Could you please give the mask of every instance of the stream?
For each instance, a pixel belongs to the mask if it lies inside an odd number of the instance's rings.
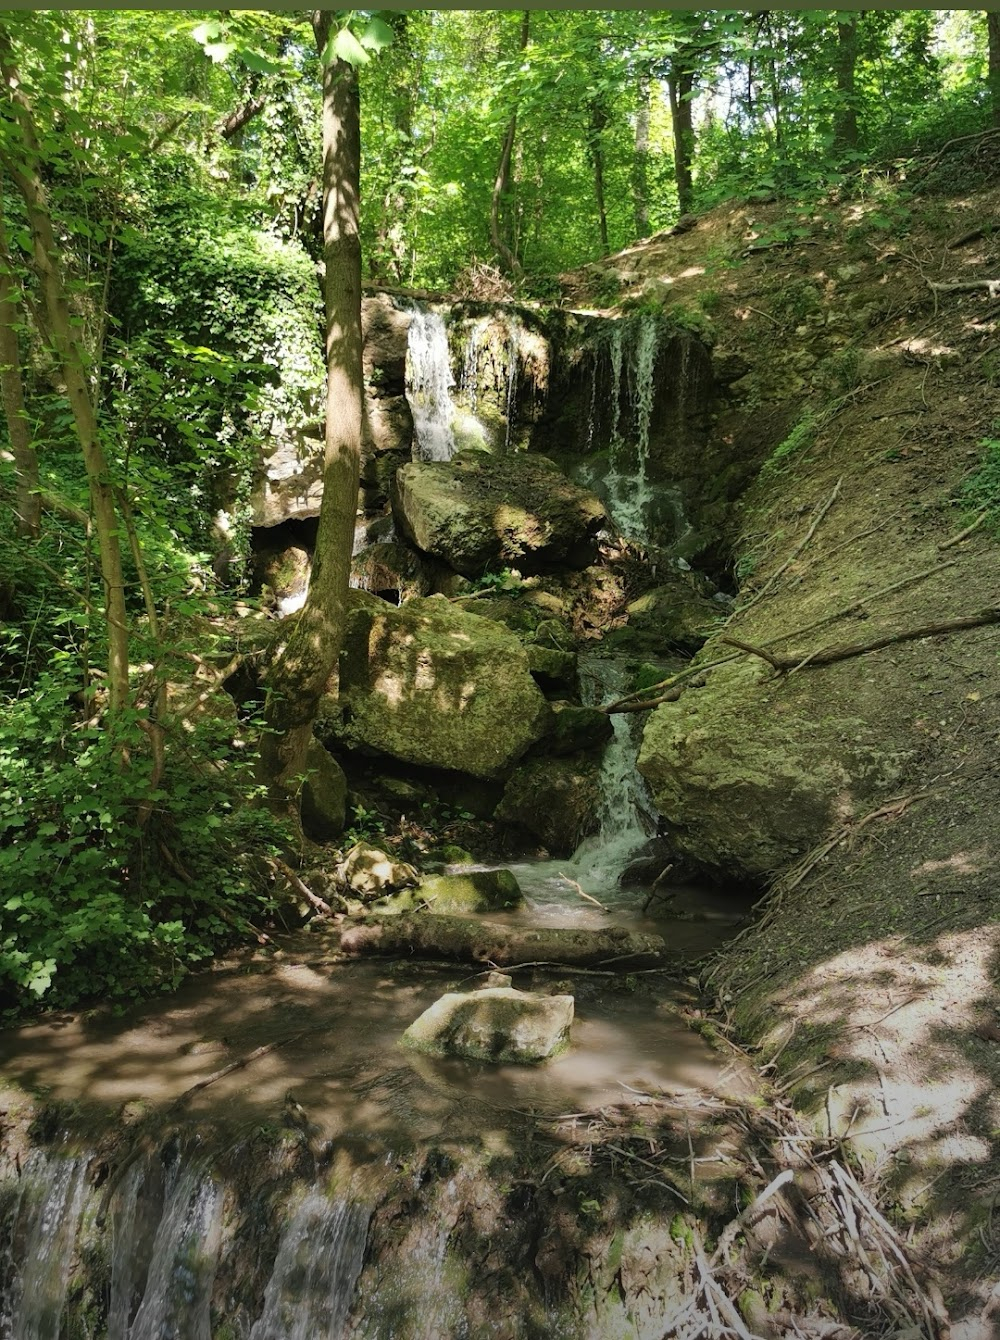
[[[570,1123],[656,1095],[685,1111],[748,1091],[748,1079],[689,1027],[683,1013],[695,1001],[682,967],[728,935],[744,910],[722,895],[678,888],[643,912],[643,892],[620,890],[616,875],[649,838],[648,806],[635,763],[634,718],[619,716],[603,759],[600,830],[568,860],[515,865],[527,905],[509,916],[535,925],[628,926],[658,931],[677,955],[678,974],[653,996],[637,989],[638,979],[564,973],[577,1002],[570,1050],[544,1066],[489,1065],[424,1056],[397,1046],[404,1028],[446,990],[470,990],[477,972],[392,961],[335,962],[336,934],[320,929],[282,938],[274,954],[241,957],[117,1018],[105,1011],[51,1016],[0,1036],[4,1078],[43,1104],[65,1104],[45,1147],[0,1156],[0,1340],[67,1340],[82,1334],[110,1340],[332,1340],[351,1335],[405,1339],[523,1335],[510,1321],[473,1321],[474,1285],[441,1288],[455,1274],[454,1236],[484,1191],[482,1160],[520,1148],[529,1122]],[[458,1171],[390,1231],[377,1214],[409,1163],[445,1140]],[[602,700],[623,686],[620,662],[592,655],[582,665],[586,701]],[[252,1133],[266,1131],[309,1155],[294,1177],[281,1170],[279,1155],[243,1157]],[[106,1186],[108,1155],[96,1152],[111,1131],[130,1152]],[[542,1334],[587,1334],[550,1303]],[[514,985],[545,988],[546,982],[521,972]],[[16,1107],[16,1089],[2,1089],[0,1106]],[[145,1133],[130,1146],[130,1125]]]

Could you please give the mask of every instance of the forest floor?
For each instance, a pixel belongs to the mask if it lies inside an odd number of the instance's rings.
[[[818,844],[776,872],[755,924],[715,961],[706,981],[729,1033],[812,1125],[819,1145],[849,1160],[947,1302],[952,1340],[1000,1335],[1000,917],[998,787],[1000,779],[1000,639],[995,625],[907,641],[837,664],[779,676],[762,662],[744,663],[742,731],[769,730],[786,714],[791,750],[806,719],[835,758],[846,741],[823,734],[848,716],[891,770],[864,807],[845,800],[842,819]],[[660,302],[677,318],[712,331],[717,362],[735,356],[746,367],[716,428],[766,468],[732,511],[730,542],[742,598],[724,633],[760,647],[786,631],[829,620],[824,632],[792,642],[803,658],[827,646],[868,641],[999,606],[997,523],[1000,493],[1000,313],[990,281],[1000,276],[1000,188],[980,186],[958,196],[875,181],[867,197],[795,210],[775,202],[716,210],[677,236],[661,235],[565,279],[568,300],[580,307],[618,288],[619,302]],[[942,1315],[913,1333],[949,1334]]]

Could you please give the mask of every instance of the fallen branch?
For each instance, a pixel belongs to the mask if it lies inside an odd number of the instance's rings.
[[[1000,230],[1000,224],[995,223],[980,226],[966,231],[945,245],[947,250],[954,250],[992,234]]]
[[[312,1030],[304,1030],[276,1042],[259,1047],[250,1053],[225,1066],[212,1074],[196,1082],[175,1099],[171,1107],[177,1107],[194,1094],[206,1088],[230,1074],[248,1065],[254,1061],[297,1040]]]
[[[993,607],[973,614],[937,623],[927,624],[861,643],[848,644],[821,650],[806,657],[809,667],[836,663],[870,653],[894,645],[927,637],[934,637],[1000,622],[1000,607]],[[792,669],[804,663],[794,656],[784,656],[778,657],[768,654],[764,657],[780,671]],[[762,654],[758,648],[754,654]]]
[[[580,897],[604,911],[608,910],[597,899],[586,893],[578,882],[567,877],[564,873],[560,872],[559,877],[567,884],[575,890]]]
[[[843,481],[843,476],[837,482],[833,490],[821,507],[806,535],[793,552],[772,575],[765,584],[748,602],[735,612],[733,618],[744,614],[766,595],[778,579],[798,558],[811,541],[822,521],[838,497]]]
[[[771,665],[776,671],[780,672],[785,668],[782,660],[768,650],[731,637],[724,637],[720,640],[725,644],[733,646],[751,655],[761,658]]]
[[[983,508],[973,522],[954,536],[939,544],[939,550],[944,551],[961,542],[977,530],[986,520],[990,512],[990,508]]]
[[[944,282],[926,281],[934,296],[935,312],[937,312],[938,296],[942,294],[977,291],[982,289],[986,290],[991,301],[1000,300],[1000,278],[967,281],[952,281]]]
[[[325,916],[332,916],[332,907],[317,895],[313,893],[295,872],[283,861],[279,858],[265,855],[264,860],[275,872],[281,875],[290,886],[312,906],[314,910]]]
[[[406,913],[386,916],[369,916],[343,933],[339,946],[343,953],[427,957],[463,962],[486,963],[499,967],[521,965],[525,960],[595,968],[614,966],[625,972],[637,967],[662,964],[668,952],[661,936],[631,932],[619,927],[593,930],[543,928],[527,929],[454,916]]]

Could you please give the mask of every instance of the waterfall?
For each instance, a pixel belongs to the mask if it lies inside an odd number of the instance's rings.
[[[519,374],[519,348],[517,323],[513,319],[508,322],[508,331],[506,371],[505,420],[506,421],[505,440],[505,448],[509,449],[512,441],[516,410]]]
[[[425,461],[449,461],[453,455],[456,447],[453,429],[455,409],[450,392],[455,383],[451,371],[447,329],[443,317],[431,309],[416,307],[413,312],[408,333],[406,392],[414,422],[414,458]]]
[[[166,1176],[161,1216],[152,1236],[149,1259],[144,1261],[138,1249],[143,1237],[136,1234],[144,1212],[143,1196],[147,1180],[141,1170],[129,1180],[115,1221],[108,1340],[211,1340],[210,1305],[221,1241],[222,1192],[213,1180],[178,1156]],[[128,1313],[141,1287],[141,1303],[129,1327]]]
[[[652,540],[649,515],[654,493],[648,474],[649,440],[656,386],[654,376],[658,349],[659,329],[654,314],[644,313],[637,318],[629,318],[616,322],[608,335],[602,339],[595,352],[594,385],[597,381],[602,360],[606,357],[610,384],[610,422],[608,430],[609,467],[605,480],[608,511],[618,532],[626,538],[643,545]],[[594,432],[594,406],[592,402],[588,439],[592,443]]]
[[[86,1176],[90,1158],[53,1156],[36,1150],[26,1163],[7,1223],[0,1225],[0,1263],[4,1271],[0,1283],[0,1337],[4,1340],[57,1340],[74,1261],[74,1246],[88,1191]]]
[[[341,1340],[362,1266],[370,1209],[348,1201],[330,1198],[316,1187],[308,1192],[283,1231],[269,1282],[266,1287],[262,1314],[251,1329],[250,1340]]]

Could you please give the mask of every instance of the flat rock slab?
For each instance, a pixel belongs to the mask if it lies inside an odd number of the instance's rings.
[[[661,936],[632,932],[620,927],[597,930],[546,928],[527,929],[497,924],[471,918],[421,913],[371,916],[343,931],[339,945],[343,953],[424,957],[503,966],[532,962],[608,969],[625,973],[637,968],[661,966],[667,959],[666,945]]]
[[[537,1063],[555,1056],[567,1047],[574,1014],[574,998],[569,995],[547,996],[520,991],[510,987],[491,987],[468,993],[448,993],[433,1004],[406,1030],[401,1039],[403,1045],[431,1055],[457,1055],[481,1061],[525,1063]]]

